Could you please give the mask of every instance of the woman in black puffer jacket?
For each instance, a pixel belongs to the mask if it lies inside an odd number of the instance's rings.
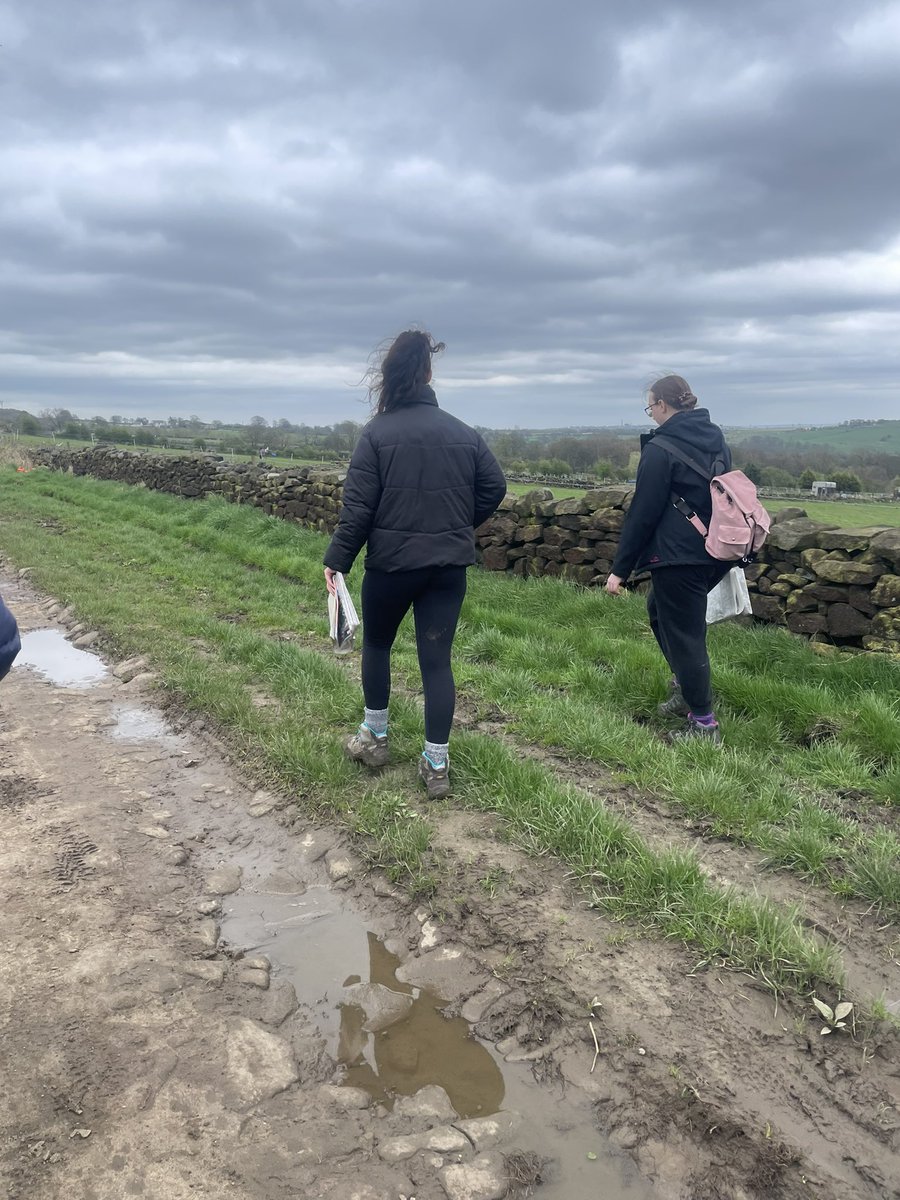
[[[634,493],[606,587],[615,596],[632,572],[650,571],[652,582],[647,602],[652,631],[673,673],[670,698],[659,707],[662,715],[686,717],[687,727],[672,737],[700,737],[719,743],[721,734],[713,710],[706,633],[707,596],[734,564],[713,559],[706,551],[702,535],[672,501],[677,496],[708,526],[713,512],[709,482],[654,441],[659,433],[705,468],[718,474],[731,469],[731,454],[720,428],[710,421],[708,410],[696,408],[697,400],[684,378],[672,375],[659,380],[649,391],[646,413],[662,428],[641,437],[641,455]]]
[[[412,606],[425,702],[425,745],[418,772],[432,799],[449,794],[449,735],[455,704],[455,690],[450,660],[452,644],[466,588],[466,568],[475,562],[474,530],[495,511],[506,490],[504,474],[478,432],[439,408],[430,384],[432,355],[445,347],[423,331],[405,331],[396,338],[382,360],[371,391],[377,399],[375,415],[363,431],[348,470],[339,523],[324,557],[326,584],[332,592],[334,572],[347,573],[365,543],[367,549],[362,590],[364,722],[344,746],[351,758],[373,768],[388,762],[387,735],[391,648],[403,618]]]

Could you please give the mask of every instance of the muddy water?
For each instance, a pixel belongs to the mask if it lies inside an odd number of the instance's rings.
[[[222,928],[224,940],[249,952],[266,954],[273,963],[273,974],[293,983],[299,1000],[313,1011],[318,1027],[330,1038],[332,1054],[346,1066],[345,1083],[367,1090],[377,1101],[391,1107],[396,1096],[411,1095],[430,1083],[443,1087],[460,1117],[486,1116],[504,1109],[520,1113],[524,1120],[516,1137],[517,1144],[553,1161],[552,1178],[535,1192],[537,1200],[640,1200],[649,1194],[626,1164],[615,1158],[597,1131],[589,1104],[571,1093],[536,1086],[527,1067],[505,1063],[490,1046],[477,1041],[465,1020],[443,1016],[443,999],[396,980],[395,972],[400,963],[373,931],[334,893],[323,887],[312,887],[301,893],[241,892],[227,898]],[[378,984],[413,997],[412,1007],[404,1018],[375,1035],[362,1029],[366,1017],[361,1008],[343,1001],[344,988],[360,982]]]
[[[277,964],[276,973],[293,983],[299,1000],[314,1010],[319,1027],[332,1039],[338,1060],[347,1066],[347,1083],[361,1087],[390,1108],[397,1095],[411,1095],[430,1083],[445,1088],[457,1113],[464,1117],[493,1114],[501,1108],[505,1091],[502,1073],[493,1055],[473,1038],[467,1022],[442,1016],[442,999],[398,981],[394,973],[401,962],[357,916],[336,906],[336,895],[318,886],[296,896],[245,894],[228,898],[222,936],[239,945],[266,953]],[[414,996],[406,1018],[373,1035],[362,1028],[367,1017],[361,1008],[340,1000],[345,987],[357,982],[378,983],[396,992]]]
[[[172,731],[160,713],[148,709],[124,706],[115,708],[113,713],[114,723],[109,729],[109,736],[116,740],[137,742],[146,741],[153,741],[163,744],[166,748],[174,749],[183,743],[184,739]]]
[[[67,641],[62,631],[53,629],[43,629],[26,633],[21,637],[22,649],[13,668],[30,668],[55,685],[62,687],[87,688],[99,683],[107,677],[108,669],[99,657],[84,650],[77,649]]]

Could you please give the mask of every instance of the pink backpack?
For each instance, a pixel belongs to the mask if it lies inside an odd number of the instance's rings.
[[[771,518],[759,501],[755,485],[742,471],[736,470],[720,473],[706,469],[663,435],[653,437],[653,444],[661,447],[709,481],[712,504],[712,514],[708,529],[684,499],[673,492],[671,499],[674,507],[686,517],[702,536],[707,553],[715,559],[723,561],[750,561],[764,544],[770,528]]]

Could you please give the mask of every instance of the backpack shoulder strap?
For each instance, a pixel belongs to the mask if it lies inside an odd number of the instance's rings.
[[[692,457],[686,453],[672,440],[663,435],[655,435],[650,444],[659,446],[699,474],[709,482],[717,472],[708,470]]]

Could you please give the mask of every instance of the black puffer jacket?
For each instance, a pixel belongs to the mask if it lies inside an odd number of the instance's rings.
[[[326,566],[346,574],[363,546],[367,543],[366,567],[389,572],[436,566],[467,566],[475,562],[474,529],[493,514],[506,492],[505,478],[493,454],[476,431],[439,408],[433,390],[426,386],[416,402],[373,418],[365,428],[349,465],[339,523],[323,559]]]
[[[711,422],[706,409],[676,413],[655,431],[641,436],[641,454],[633,500],[621,533],[612,573],[625,580],[633,572],[665,566],[707,564],[715,561],[706,552],[702,536],[670,500],[673,492],[687,501],[705,524],[709,524],[712,509],[709,482],[654,443],[655,436],[663,436],[677,443],[682,450],[711,471],[718,461],[720,472],[731,469],[731,454],[720,428]]]
[[[0,598],[0,680],[7,674],[21,648],[19,633],[15,619],[10,611]]]

